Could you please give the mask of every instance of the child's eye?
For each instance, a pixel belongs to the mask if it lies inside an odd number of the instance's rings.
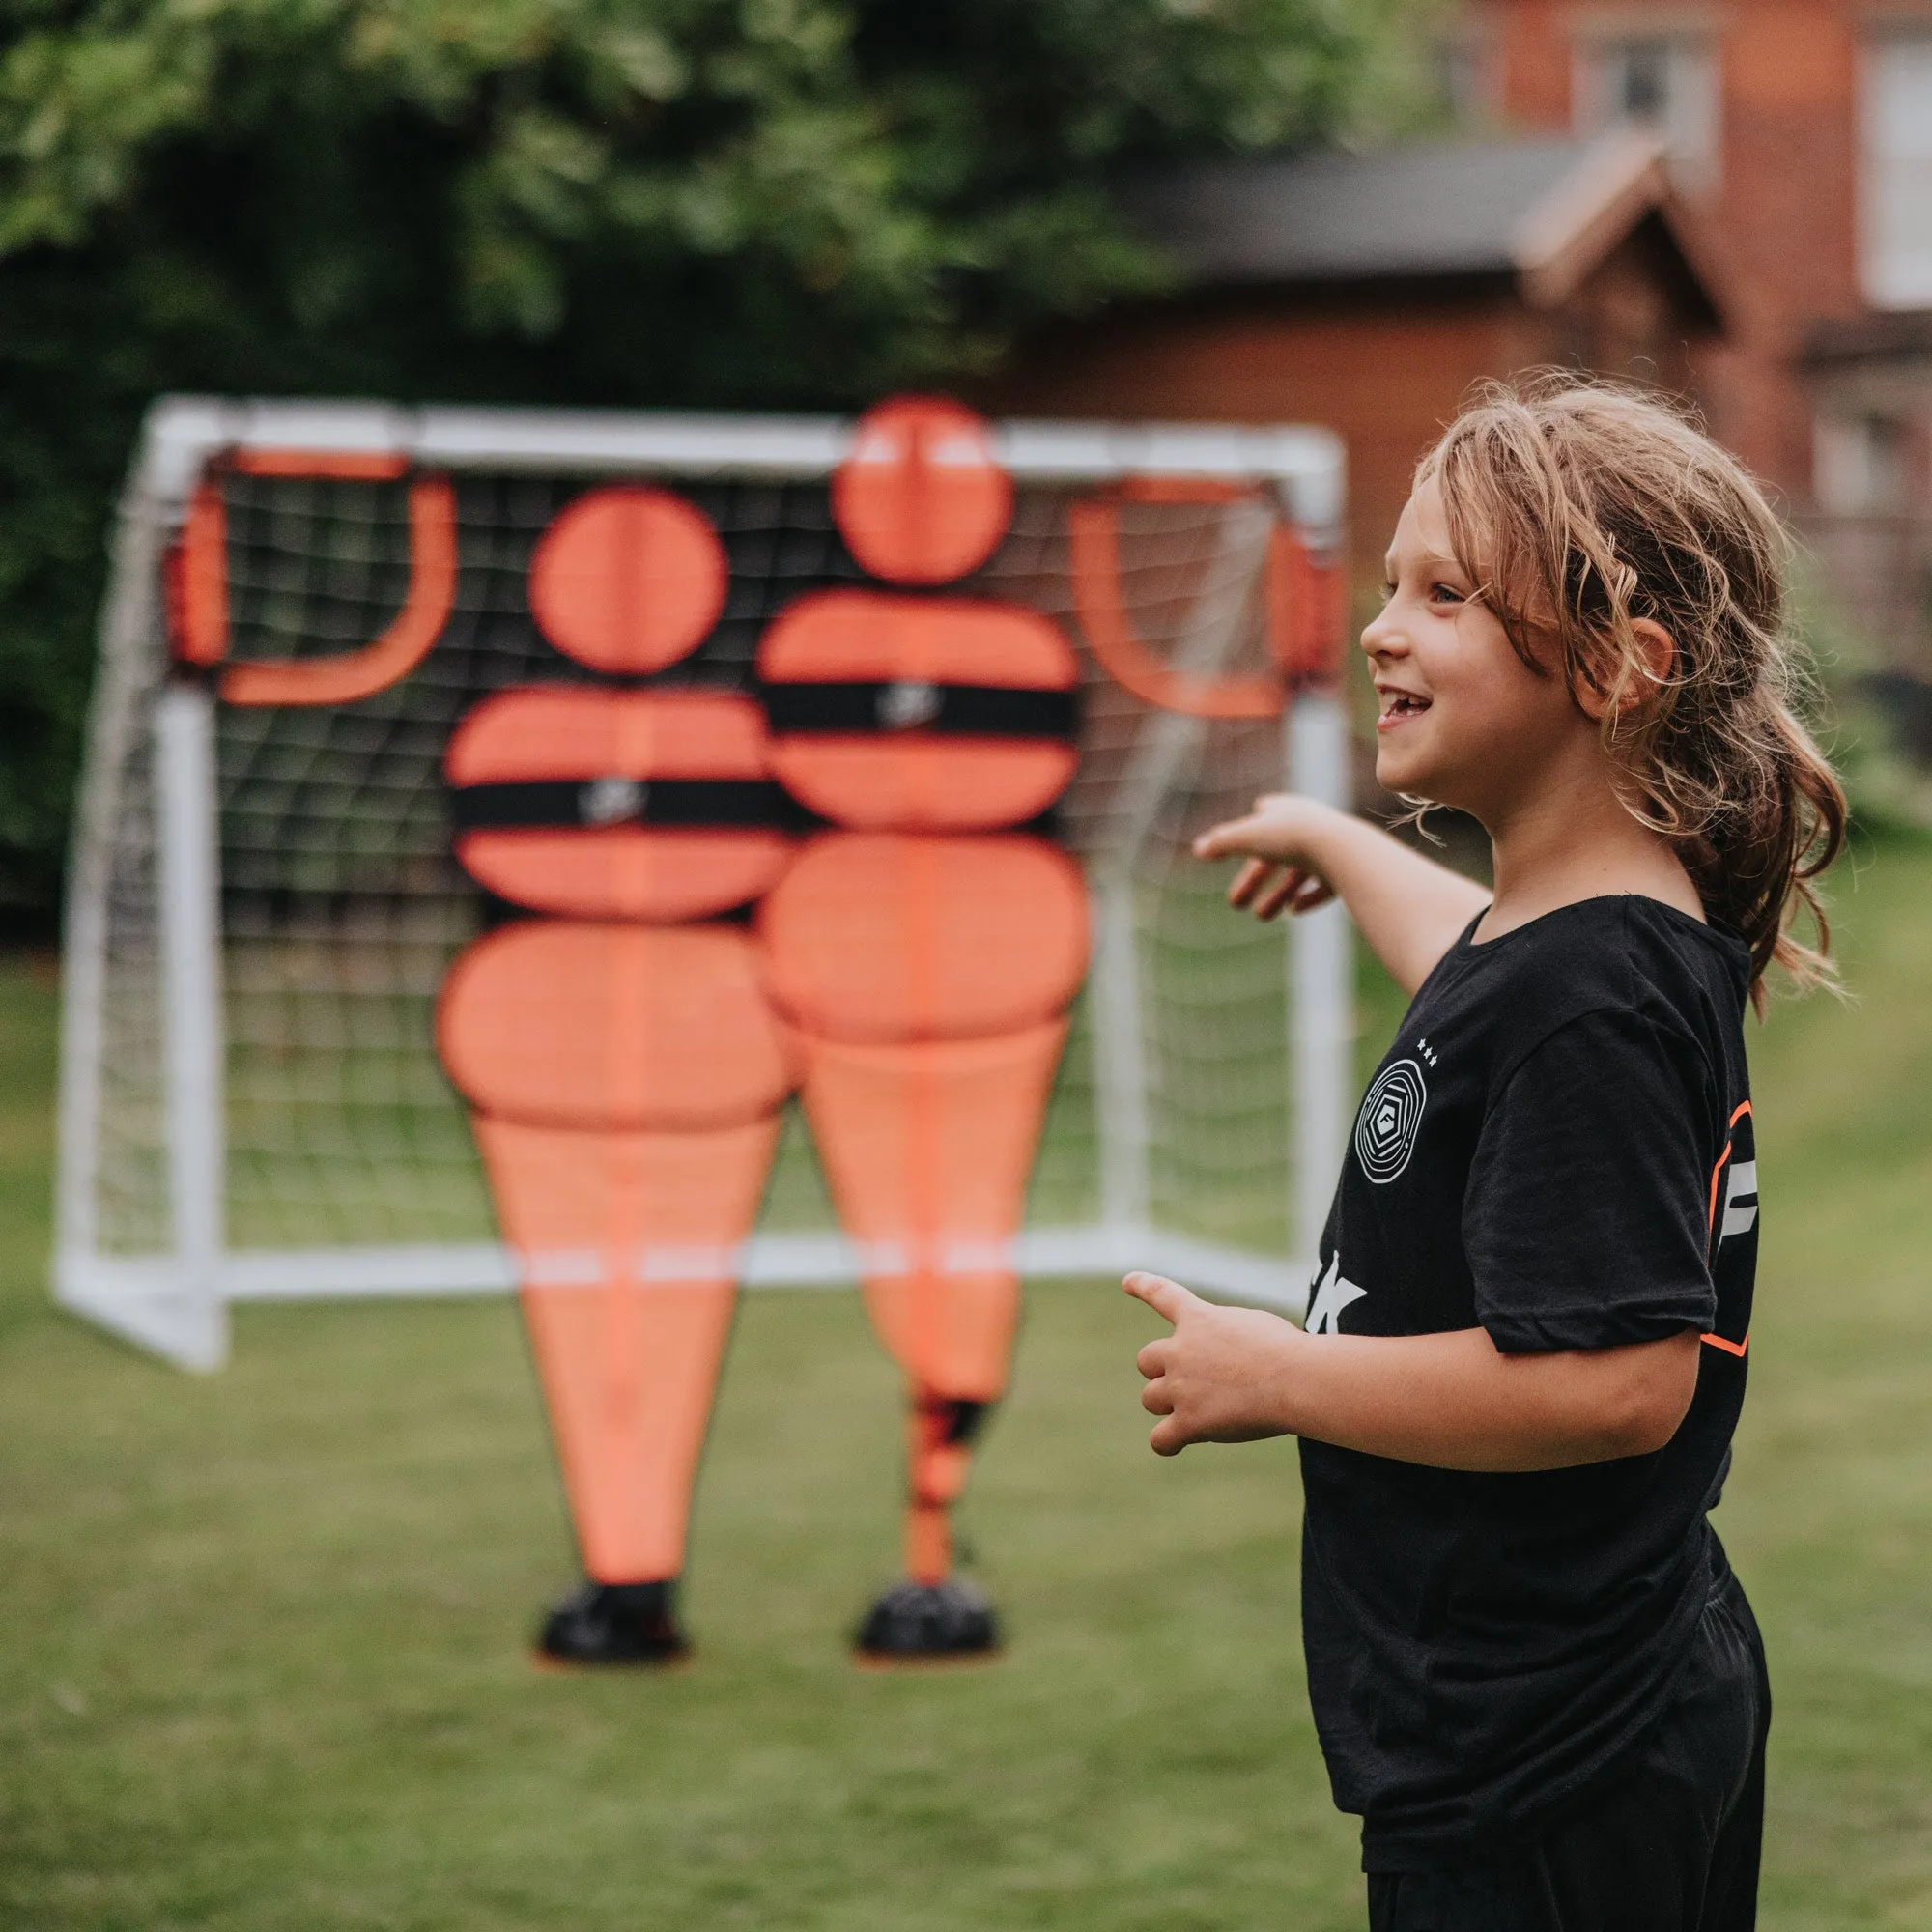
[[[1431,585],[1429,594],[1431,602],[1443,604],[1456,605],[1465,601],[1463,593],[1453,586],[1438,582]]]

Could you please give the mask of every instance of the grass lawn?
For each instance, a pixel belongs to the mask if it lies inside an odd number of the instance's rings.
[[[514,1310],[489,1302],[243,1310],[231,1370],[205,1381],[165,1371],[51,1312],[43,1295],[53,999],[45,969],[12,961],[0,986],[0,1927],[98,1932],[431,1932],[1064,1928],[1330,1932],[1363,1922],[1350,1823],[1332,1812],[1302,1693],[1294,1606],[1296,1486],[1288,1444],[1148,1457],[1130,1355],[1153,1321],[1101,1284],[1035,1293],[1013,1398],[990,1436],[965,1523],[1014,1639],[994,1667],[917,1677],[856,1673],[842,1645],[856,1611],[895,1567],[895,1388],[850,1295],[809,1292],[751,1296],[741,1317],[701,1492],[689,1604],[702,1657],[687,1675],[586,1680],[537,1674],[524,1655],[532,1616],[573,1567]],[[1764,1923],[1775,1928],[1932,1927],[1932,847],[1884,845],[1837,892],[1854,1005],[1786,1006],[1753,1037],[1767,1218],[1751,1400],[1720,1524],[1766,1626],[1778,1699]]]

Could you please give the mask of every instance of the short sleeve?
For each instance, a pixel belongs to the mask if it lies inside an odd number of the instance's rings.
[[[1716,1297],[1708,1264],[1707,1187],[1712,1099],[1708,1068],[1693,1044],[1632,1010],[1588,1013],[1556,1030],[1520,1063],[1485,1117],[1470,1172],[1462,1223],[1478,1319],[1502,1352],[1517,1353],[1597,1349],[1660,1340],[1689,1327],[1708,1331],[1716,1318]]]

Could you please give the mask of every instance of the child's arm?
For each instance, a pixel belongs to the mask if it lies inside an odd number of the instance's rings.
[[[1197,838],[1193,851],[1204,860],[1243,853],[1249,860],[1230,889],[1229,901],[1267,919],[1286,908],[1299,914],[1338,895],[1395,981],[1411,994],[1492,896],[1487,890],[1405,846],[1386,833],[1350,814],[1293,793],[1262,797],[1249,816],[1218,825]]]
[[[1270,1313],[1210,1304],[1163,1277],[1135,1272],[1124,1279],[1127,1291],[1175,1324],[1173,1334],[1146,1345],[1138,1356],[1145,1408],[1161,1417],[1149,1438],[1158,1454],[1173,1455],[1191,1442],[1246,1440],[1290,1434],[1410,1463],[1469,1471],[1527,1471],[1566,1467],[1651,1453],[1668,1442],[1689,1409],[1698,1376],[1699,1339],[1689,1328],[1664,1340],[1604,1350],[1504,1355],[1482,1328],[1406,1337],[1310,1335]]]

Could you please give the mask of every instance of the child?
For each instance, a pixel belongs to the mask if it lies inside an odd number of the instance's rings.
[[[1211,1306],[1155,1275],[1129,1275],[1127,1289],[1175,1324],[1139,1355],[1155,1449],[1296,1434],[1304,1476],[1303,1619],[1310,1694],[1338,1805],[1361,1815],[1372,1932],[1736,1932],[1754,1923],[1769,1693],[1754,1619],[1711,1527],[1744,1391],[1757,1232],[1756,1171],[1741,1019],[1774,963],[1805,983],[1829,970],[1786,926],[1843,840],[1843,794],[1788,706],[1781,531],[1758,490],[1719,448],[1662,405],[1554,377],[1483,394],[1423,461],[1389,554],[1387,602],[1362,636],[1379,700],[1377,776],[1393,791],[1472,813],[1493,841],[1493,895],[1333,810],[1280,795],[1199,839],[1200,856],[1247,855],[1229,897],[1264,918],[1339,896],[1412,1004],[1366,1095],[1323,1237],[1304,1332],[1266,1313]]]

